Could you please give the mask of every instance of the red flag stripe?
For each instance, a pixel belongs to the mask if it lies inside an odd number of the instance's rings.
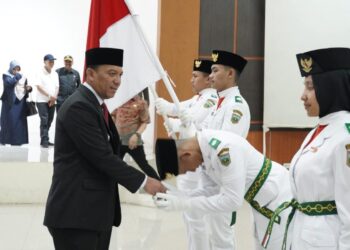
[[[101,47],[99,43],[101,37],[105,34],[108,28],[113,24],[119,20],[130,14],[129,10],[125,4],[124,0],[92,0],[91,3],[89,25],[88,30],[87,47],[86,45],[87,50],[91,48]]]

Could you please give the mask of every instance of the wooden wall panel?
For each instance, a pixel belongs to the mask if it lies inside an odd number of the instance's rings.
[[[263,132],[261,131],[250,131],[248,135],[247,139],[251,145],[253,145],[256,149],[262,153],[263,151]]]
[[[163,65],[175,82],[177,86],[175,90],[180,100],[188,99],[193,95],[189,80],[191,76],[193,59],[199,56],[199,43],[201,25],[200,20],[201,0],[159,0],[160,4],[159,8],[158,51],[159,57]],[[264,7],[265,0],[231,0],[234,5],[230,4],[230,8],[234,14],[232,36],[233,40],[233,52],[239,53],[247,59],[251,65],[246,70],[246,77],[243,72],[240,83],[243,96],[245,96],[252,109],[252,120],[251,129],[247,139],[255,148],[261,152],[263,151],[263,132],[261,131],[262,119],[263,73],[264,51],[263,53],[264,16],[265,12]],[[269,158],[280,163],[289,163],[301,144],[309,130],[278,129],[269,131],[266,135],[266,153]],[[161,117],[157,115],[155,127],[155,137],[160,138],[166,138],[167,136],[163,126],[163,121]],[[159,96],[171,100],[163,84],[158,82],[157,89]],[[209,47],[214,46],[211,42],[210,45],[202,45],[201,56],[210,58],[209,53]],[[261,92],[261,97],[259,98],[250,94],[254,92]],[[227,25],[232,28],[232,21],[225,25]],[[207,0],[202,3],[209,3]],[[257,72],[252,75],[252,71]],[[204,5],[203,10],[207,9]],[[205,16],[204,12],[201,16]],[[208,37],[207,41],[211,41]],[[205,30],[202,26],[202,31]]]
[[[193,60],[198,56],[199,44],[199,30],[200,0],[178,0],[174,1],[164,0],[160,0],[159,29],[158,53],[162,65],[172,78],[177,86],[175,90],[177,95],[180,100],[184,100],[193,96],[190,81],[192,70]],[[155,137],[167,137],[163,124],[163,119],[159,116],[156,117],[155,132]],[[171,101],[171,99],[163,83],[159,82],[157,85],[157,92],[159,96]]]
[[[274,130],[267,132],[266,137],[266,155],[271,159],[282,164],[286,163],[290,163],[294,155],[298,150],[307,134],[308,134],[309,130],[291,130],[286,129],[284,130],[280,130],[274,131]]]

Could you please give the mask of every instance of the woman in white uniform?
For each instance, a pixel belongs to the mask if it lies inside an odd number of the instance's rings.
[[[292,205],[293,209],[289,216],[289,220],[294,219],[291,250],[312,250],[316,249],[329,250],[341,250],[350,249],[350,111],[350,48],[329,48],[311,51],[296,55],[301,73],[305,78],[305,88],[301,98],[304,104],[308,116],[312,117],[316,116],[320,117],[318,126],[309,133],[291,162],[290,179],[294,200],[282,204],[275,212],[275,216],[287,207]],[[268,230],[272,228],[273,223],[270,223]]]

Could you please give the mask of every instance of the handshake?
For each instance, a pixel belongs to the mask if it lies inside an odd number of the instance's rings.
[[[159,209],[163,209],[167,211],[180,211],[187,210],[191,208],[191,204],[190,199],[186,194],[178,190],[173,186],[164,182],[161,183],[167,188],[167,189],[166,193],[156,193],[156,194],[153,198],[155,204]]]

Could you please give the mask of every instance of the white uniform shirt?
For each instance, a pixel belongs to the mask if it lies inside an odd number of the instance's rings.
[[[310,144],[305,147],[315,130],[312,130],[307,136],[291,162],[290,179],[293,195],[299,203],[319,201],[331,201],[335,199],[338,215],[316,216],[309,216],[297,211],[294,217],[294,227],[292,247],[293,250],[308,249],[312,250],[315,249],[340,250],[350,249],[350,112],[344,111],[340,111],[328,115],[320,119],[320,124],[324,125],[329,124],[322,131]],[[349,128],[345,127],[348,123]]]
[[[50,96],[54,96],[56,93],[59,87],[59,78],[57,72],[53,70],[52,70],[50,74],[44,67],[38,75],[36,81],[36,86],[39,86],[45,90]],[[45,103],[49,101],[49,97],[43,94],[39,91],[37,91],[36,96],[36,101],[39,102],[45,102]]]
[[[264,156],[248,143],[245,139],[238,135],[224,131],[210,130],[204,129],[202,132],[198,132],[197,136],[204,161],[202,175],[204,183],[203,188],[199,188],[190,192],[191,200],[191,209],[198,212],[215,214],[220,213],[229,213],[236,210],[242,206],[245,193],[250,187],[260,171],[264,161]],[[262,206],[266,206],[273,211],[282,203],[291,199],[291,193],[290,186],[284,183],[288,183],[289,177],[288,171],[278,163],[272,162],[272,169],[266,181],[257,194],[254,199]],[[257,226],[259,239],[261,242],[268,224],[269,220],[253,209],[254,219]],[[288,213],[279,226],[275,225],[271,238],[274,236],[275,232],[279,232],[280,240],[279,246],[281,246],[284,232],[284,227]],[[220,159],[225,156],[222,152],[227,152],[229,159],[229,164],[224,165]]]
[[[193,118],[193,122],[197,130],[201,130],[203,121],[209,116],[216,106],[218,96],[217,95],[216,90],[211,88],[207,88],[200,91],[199,95],[196,95],[189,99],[180,103],[180,109],[189,109],[190,114]],[[179,132],[179,127],[181,123],[179,119],[170,119],[171,123],[175,132]],[[178,116],[178,111],[175,105],[173,104],[172,112],[168,115]]]
[[[229,131],[240,135],[245,138],[247,137],[249,130],[251,117],[249,107],[246,101],[241,95],[239,90],[237,86],[226,89],[218,93],[219,97],[224,97],[224,99],[219,107],[215,107],[212,113],[208,116],[204,122],[203,127],[210,129],[215,129]]]

